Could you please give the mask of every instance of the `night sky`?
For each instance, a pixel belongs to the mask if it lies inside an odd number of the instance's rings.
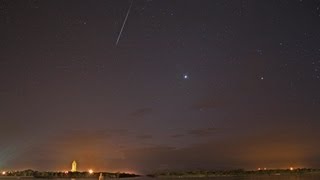
[[[118,44],[117,39],[132,0],[42,0],[0,0],[0,169],[70,170],[72,161],[77,159],[80,171],[89,169],[111,171],[150,172],[171,169],[231,169],[236,168],[255,169],[259,167],[275,168],[300,167],[320,167],[320,0],[314,0],[179,0],[134,0]]]

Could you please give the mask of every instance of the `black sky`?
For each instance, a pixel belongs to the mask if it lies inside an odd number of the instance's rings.
[[[119,43],[115,45],[123,21],[130,4],[130,0],[67,0],[27,0],[23,1],[1,0],[0,7],[0,169],[21,169],[25,168],[67,170],[72,160],[78,160],[80,169],[92,168],[99,170],[147,172],[168,169],[196,169],[277,167],[320,167],[320,147],[318,141],[320,125],[320,0],[266,0],[262,1],[246,0],[200,0],[134,0],[133,5]]]

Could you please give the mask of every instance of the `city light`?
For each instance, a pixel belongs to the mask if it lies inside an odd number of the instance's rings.
[[[91,169],[88,170],[89,174],[93,174],[93,170]]]
[[[6,172],[4,171],[3,170],[2,175],[6,175]]]
[[[292,167],[290,167],[290,170],[293,171],[295,169]]]

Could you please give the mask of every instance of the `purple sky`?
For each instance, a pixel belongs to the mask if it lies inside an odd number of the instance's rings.
[[[0,0],[0,7],[0,153],[0,169],[69,170],[72,160],[78,160],[80,170],[94,169],[112,171],[150,172],[168,169],[198,169],[278,167],[320,167],[320,147],[319,143],[320,129],[320,2],[315,0],[266,0],[262,1],[246,0],[229,1],[221,0],[183,0],[134,0],[132,7],[118,45],[115,44],[123,22],[130,4],[129,0],[90,1],[86,0],[28,0],[24,1]]]

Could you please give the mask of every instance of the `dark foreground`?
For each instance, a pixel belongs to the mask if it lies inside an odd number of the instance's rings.
[[[320,180],[320,175],[253,175],[249,176],[226,176],[202,178],[191,177],[189,178],[178,178],[176,179],[185,180],[199,179],[204,180]],[[177,178],[158,178],[161,179],[171,180]],[[143,177],[142,179],[144,179]]]
[[[262,175],[242,176],[237,176],[233,177],[231,176],[219,177],[201,178],[200,179],[203,180],[320,180],[320,175],[316,175],[312,174],[314,175]],[[138,177],[136,178],[130,178],[128,179],[141,180],[150,180],[154,179],[169,180],[173,180],[177,178],[159,178],[142,177]],[[97,178],[58,178],[55,180],[97,180]],[[0,177],[1,180],[25,179],[26,178],[10,177]],[[196,178],[178,178],[180,180],[189,180],[198,179],[200,178]],[[36,178],[28,178],[26,179],[33,180],[44,180],[48,178],[34,179]],[[104,179],[107,180],[107,179],[108,178]]]
[[[7,174],[3,175],[0,175],[1,180],[2,179],[37,179],[53,179],[51,178],[58,179],[86,179],[98,179],[101,174],[105,179],[113,178],[128,178],[139,177],[139,175],[127,173],[123,173],[117,172],[119,173],[99,172],[92,173],[86,172],[72,172],[68,171],[64,172],[59,172],[39,171],[29,170],[25,170],[23,171],[10,171],[5,173]]]
[[[101,173],[105,180],[112,178],[126,178],[140,180],[154,180],[158,179],[165,180],[175,179],[186,180],[194,179],[209,180],[251,180],[293,180],[320,180],[320,169],[305,169],[276,169],[253,171],[238,170],[220,171],[183,171],[177,172],[171,171],[154,173],[146,176],[140,176],[135,174],[123,173],[116,173],[98,172],[94,173],[82,172],[42,172],[30,170],[20,171],[7,172],[5,176],[0,175],[0,179],[50,179],[79,180],[83,179],[88,180],[98,180]]]
[[[269,177],[274,177],[299,178],[304,177],[311,178],[316,177],[320,180],[320,169],[310,169],[305,168],[301,169],[273,169],[267,170],[247,171],[243,170],[239,169],[239,170],[216,171],[174,171],[160,172],[152,174],[149,174],[148,177],[165,178],[215,178],[219,177],[224,178],[229,177],[236,178],[236,177],[241,179],[242,178],[247,179],[260,177],[262,178]]]

